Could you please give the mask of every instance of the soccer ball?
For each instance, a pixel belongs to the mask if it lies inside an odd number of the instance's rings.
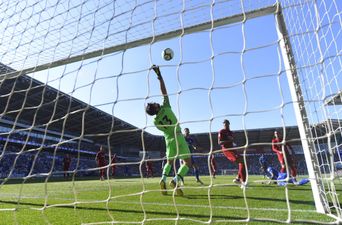
[[[162,58],[167,61],[171,60],[173,58],[174,54],[173,50],[171,48],[167,48],[163,50],[162,54]]]

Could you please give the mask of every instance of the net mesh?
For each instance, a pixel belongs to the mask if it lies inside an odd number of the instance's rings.
[[[341,222],[341,209],[339,201],[341,158],[341,30],[341,3],[337,1],[240,0],[200,1],[87,1],[28,1],[0,1],[0,65],[2,80],[0,85],[1,115],[0,195],[1,199],[0,213],[7,223],[22,224],[29,223],[48,224],[69,221],[76,224],[115,224],[120,223],[155,224],[166,223],[170,224],[252,222],[308,223],[327,224]],[[165,146],[162,135],[153,124],[153,118],[146,116],[144,109],[149,101],[161,102],[162,97],[157,80],[150,68],[152,64],[160,65],[167,87],[172,107],[182,127],[189,127],[200,140],[199,150],[192,154],[200,168],[205,185],[194,184],[189,176],[185,178],[183,189],[186,198],[178,198],[176,190],[168,189],[168,196],[154,197],[160,194],[159,178],[147,179],[147,162],[153,162],[154,176],[161,176],[161,164],[165,159]],[[329,217],[317,214],[313,205],[312,194],[300,195],[295,191],[312,190],[289,185],[284,187],[264,185],[269,182],[259,174],[258,161],[259,153],[267,153],[273,167],[279,166],[271,148],[272,133],[277,128],[294,147],[298,157],[298,171],[307,177],[307,169],[300,140],[312,144],[313,163],[318,183],[322,185],[319,195]],[[292,110],[297,100],[291,97],[286,71],[277,30],[279,26],[275,16],[281,6],[294,60],[308,122],[309,136],[293,135],[299,115]],[[217,132],[227,117],[235,131],[235,147],[243,157],[246,166],[248,187],[237,188],[226,171],[236,173],[236,166],[225,159],[217,142]],[[160,54],[166,47],[172,48],[176,54],[171,61],[164,61]],[[105,163],[97,165],[96,153],[101,145],[105,147]],[[210,157],[213,153],[216,159],[218,176],[214,180]],[[98,173],[104,173],[104,183],[98,180]],[[50,214],[59,215],[66,218],[57,219]],[[71,154],[70,164],[65,154]],[[174,174],[178,165],[174,164]]]
[[[284,14],[286,18],[286,22],[291,25],[288,27],[296,61],[297,68],[305,102],[305,106],[312,129],[312,141],[314,144],[314,154],[316,154],[319,162],[315,165],[321,173],[322,182],[324,183],[324,192],[322,193],[329,201],[328,212],[337,216],[341,215],[338,197],[335,188],[335,184],[340,186],[340,180],[335,165],[340,162],[340,155],[339,151],[341,143],[341,109],[337,98],[340,94],[341,86],[341,81],[337,78],[341,76],[341,59],[340,55],[341,47],[341,33],[340,35],[341,24],[340,5],[336,2],[323,2],[302,2],[299,7],[284,9]],[[332,101],[329,105],[326,103]]]

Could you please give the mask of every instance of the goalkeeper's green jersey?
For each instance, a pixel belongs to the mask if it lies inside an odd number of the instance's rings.
[[[175,136],[175,132],[177,133],[181,133],[181,129],[179,125],[176,117],[172,110],[169,102],[169,98],[165,95],[163,105],[161,105],[160,110],[157,114],[154,120],[154,123],[156,127],[164,133],[165,139],[174,138]]]
[[[165,140],[166,144],[166,154],[167,158],[174,158],[178,154],[178,158],[188,158],[190,153],[188,146],[182,133],[176,117],[171,108],[168,96],[164,96],[164,100],[163,105],[161,105],[160,109],[155,118],[154,121],[155,126],[164,133]],[[177,149],[179,152],[177,154]],[[178,148],[177,146],[178,143]]]

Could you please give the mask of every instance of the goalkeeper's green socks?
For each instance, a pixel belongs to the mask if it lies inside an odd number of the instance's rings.
[[[189,167],[185,164],[184,164],[178,169],[177,173],[177,176],[175,178],[177,179],[175,180],[178,184],[179,181],[183,180],[183,179],[188,172],[189,171]]]
[[[167,176],[168,176],[170,172],[172,167],[171,164],[167,163],[164,165],[162,176],[162,180],[166,183]]]

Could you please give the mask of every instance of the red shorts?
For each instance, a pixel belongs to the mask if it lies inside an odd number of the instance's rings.
[[[226,149],[221,149],[223,150],[223,154],[225,155],[227,159],[234,163],[239,159],[242,158],[240,157],[242,156],[237,153],[233,151],[230,151]]]
[[[98,167],[103,167],[107,164],[106,163],[102,161],[98,161],[98,163],[97,161]]]
[[[65,171],[69,170],[70,166],[70,164],[65,164],[64,167],[64,171]]]
[[[285,162],[285,158],[283,154],[278,154],[277,152],[277,156],[279,161],[281,165],[286,165]],[[294,164],[294,163],[291,156],[288,154],[286,155],[287,163],[290,167]]]

